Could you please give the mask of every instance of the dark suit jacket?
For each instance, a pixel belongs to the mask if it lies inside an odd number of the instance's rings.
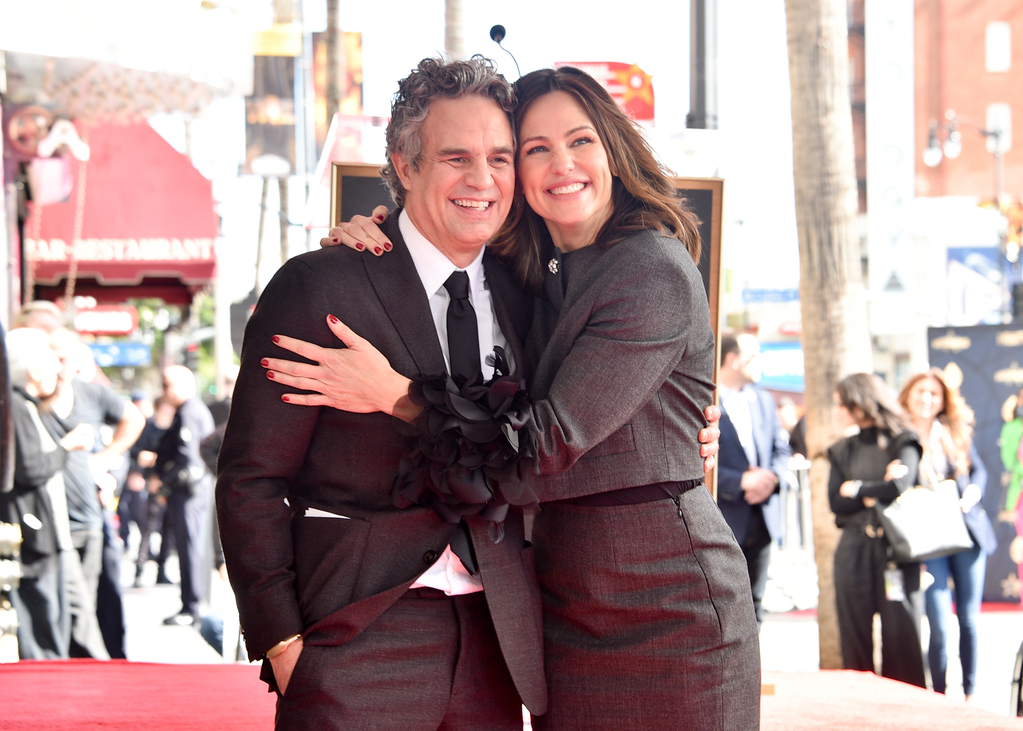
[[[171,492],[183,491],[189,494],[196,494],[201,484],[209,484],[208,472],[201,454],[201,442],[214,431],[214,422],[207,406],[196,396],[192,396],[177,409],[173,422],[161,438],[157,449],[156,468],[165,488]]]
[[[772,539],[778,539],[781,535],[781,516],[780,497],[777,491],[757,507],[747,503],[740,483],[742,475],[751,465],[740,442],[735,428],[722,405],[718,462],[718,503],[740,546],[746,538],[751,515],[759,507],[763,512],[764,519]],[[753,436],[757,457],[757,466],[769,469],[777,475],[780,483],[788,468],[788,461],[791,456],[791,448],[781,428],[774,399],[768,391],[754,387],[755,400],[750,403]]]
[[[289,259],[267,286],[246,329],[238,380],[218,466],[217,505],[224,551],[251,659],[258,658],[279,641],[303,631],[306,645],[339,645],[353,638],[396,601],[449,543],[456,526],[441,521],[431,509],[416,506],[398,510],[392,503],[391,490],[403,443],[391,416],[289,405],[280,400],[288,390],[268,379],[259,361],[264,357],[296,358],[272,343],[274,334],[285,334],[326,347],[341,347],[327,326],[326,317],[332,313],[377,347],[397,371],[409,376],[442,374],[446,368],[425,292],[399,230],[396,213],[382,227],[395,249],[380,259],[336,246]],[[497,545],[489,541],[484,520],[469,519],[486,598],[508,668],[525,705],[536,714],[546,709],[538,589],[519,514],[506,520],[506,538]],[[514,285],[507,271],[487,256],[484,265],[497,316],[520,370],[526,362],[521,344],[529,323],[531,304]],[[347,518],[303,517],[310,506]]]

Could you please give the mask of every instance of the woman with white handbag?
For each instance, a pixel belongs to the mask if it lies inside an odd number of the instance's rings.
[[[955,385],[949,383],[943,371],[933,369],[910,378],[900,393],[899,401],[909,414],[923,446],[922,462],[941,479],[954,479],[960,495],[959,503],[966,525],[974,544],[972,548],[944,557],[928,559],[925,567],[935,580],[925,592],[925,605],[930,628],[928,657],[933,689],[939,693],[946,693],[947,626],[951,616],[952,590],[949,586],[950,577],[954,586],[956,611],[960,630],[960,657],[965,698],[969,700],[973,696],[977,667],[977,635],[976,620],[979,613],[985,573],[986,556],[995,550],[997,543],[992,524],[983,507],[982,500],[987,480],[987,472],[972,441],[973,412],[966,404]]]

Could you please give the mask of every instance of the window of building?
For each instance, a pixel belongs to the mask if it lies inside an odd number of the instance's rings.
[[[1011,27],[1007,21],[989,22],[986,27],[985,50],[986,71],[991,72],[1008,72],[1011,67]]]

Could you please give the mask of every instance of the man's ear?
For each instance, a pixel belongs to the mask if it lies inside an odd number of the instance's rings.
[[[403,187],[407,191],[410,189],[412,168],[410,164],[402,153],[394,153],[392,156],[392,163],[396,173]]]

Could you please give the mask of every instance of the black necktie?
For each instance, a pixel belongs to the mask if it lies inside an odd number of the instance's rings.
[[[476,314],[469,300],[469,279],[466,272],[455,270],[444,284],[450,297],[447,313],[448,345],[451,376],[460,385],[473,379],[480,370],[480,363],[478,333]],[[469,573],[474,575],[479,572],[467,524],[462,520],[451,540],[450,547]]]
[[[480,370],[480,355],[476,314],[469,299],[469,279],[466,272],[455,270],[443,285],[451,296],[447,311],[448,344],[451,375],[459,385],[474,378]]]

